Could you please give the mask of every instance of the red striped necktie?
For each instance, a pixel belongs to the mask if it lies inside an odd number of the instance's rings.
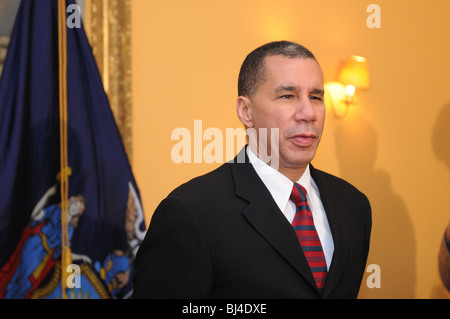
[[[314,223],[311,211],[307,201],[306,190],[301,185],[294,183],[290,199],[296,205],[296,213],[292,225],[296,232],[300,244],[310,267],[318,289],[322,292],[327,276],[327,266],[323,250]]]

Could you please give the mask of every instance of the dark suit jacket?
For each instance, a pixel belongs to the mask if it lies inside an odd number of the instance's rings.
[[[369,202],[365,195],[343,180],[318,170],[311,166],[311,175],[318,187],[332,233],[335,249],[327,280],[322,295],[316,290],[314,280],[293,228],[281,212],[267,189],[246,157],[245,163],[227,163],[207,174],[196,178],[178,187],[160,203],[153,216],[145,238],[137,254],[134,281],[134,298],[301,298],[357,298],[368,255],[371,229],[371,210]]]
[[[450,291],[450,246],[446,239],[446,235],[444,234],[441,244],[438,261],[439,259],[439,270],[442,281],[446,288]]]

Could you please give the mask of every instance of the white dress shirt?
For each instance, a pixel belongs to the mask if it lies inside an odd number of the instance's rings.
[[[247,147],[247,154],[251,163],[259,176],[271,194],[275,202],[278,206],[291,225],[295,215],[295,205],[289,199],[294,183],[288,178],[259,159],[249,147]],[[326,214],[320,198],[320,194],[317,186],[311,177],[309,165],[297,183],[304,187],[307,192],[307,199],[313,216],[314,224],[321,242],[327,265],[328,271],[331,263],[334,250],[334,244]]]

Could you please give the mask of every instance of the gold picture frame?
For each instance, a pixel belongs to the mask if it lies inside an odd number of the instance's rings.
[[[131,42],[131,0],[84,0],[84,27],[95,57],[107,96],[127,153],[130,163],[132,163],[132,106],[131,83],[131,54],[130,50]]]

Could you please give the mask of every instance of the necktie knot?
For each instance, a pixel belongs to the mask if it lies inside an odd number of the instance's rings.
[[[297,205],[302,203],[305,202],[306,202],[306,190],[304,187],[297,183],[294,183],[290,197],[290,199],[293,203]]]
[[[298,183],[294,183],[290,197],[290,200],[295,204],[296,208],[296,210],[300,209],[305,211],[310,216],[311,216],[311,212],[307,203],[307,192],[305,188],[299,184]]]

